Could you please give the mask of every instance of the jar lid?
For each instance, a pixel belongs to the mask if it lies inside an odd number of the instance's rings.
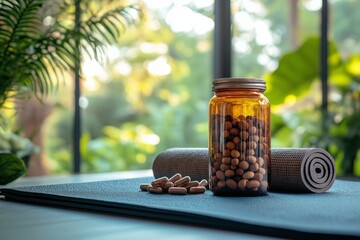
[[[266,90],[266,83],[264,80],[255,78],[221,78],[213,80],[213,89],[214,91],[222,89],[234,89],[232,88],[238,89],[242,88],[253,89]]]

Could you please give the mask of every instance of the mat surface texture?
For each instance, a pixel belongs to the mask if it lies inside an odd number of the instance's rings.
[[[290,238],[303,238],[311,236],[326,239],[360,238],[360,182],[345,181],[337,180],[329,191],[325,193],[292,194],[286,193],[270,193],[266,196],[258,197],[216,197],[208,190],[205,194],[177,196],[166,194],[153,194],[140,191],[139,187],[140,183],[150,183],[154,178],[136,178],[134,179],[54,185],[14,188],[4,188],[0,190],[7,200],[12,200],[30,203],[35,203],[108,212],[119,214],[127,214],[135,216],[154,218],[161,220],[179,222],[201,226],[270,236]]]

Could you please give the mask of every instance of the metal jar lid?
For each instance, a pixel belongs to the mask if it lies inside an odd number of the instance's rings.
[[[213,89],[214,91],[222,89],[241,89],[239,88],[246,89],[257,89],[265,91],[266,89],[266,83],[264,80],[255,78],[221,78],[213,80]]]

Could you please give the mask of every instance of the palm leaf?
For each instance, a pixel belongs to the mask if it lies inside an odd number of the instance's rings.
[[[73,71],[75,67],[75,63],[80,61],[77,51],[81,50],[86,54],[99,60],[104,54],[104,43],[111,44],[116,42],[122,31],[128,26],[136,22],[138,18],[130,12],[142,13],[137,6],[118,7],[101,15],[94,14],[85,20],[80,22],[80,29],[76,31],[73,25],[62,25],[57,22],[51,26],[45,27],[42,23],[42,19],[40,11],[48,7],[56,12],[51,16],[56,19],[61,15],[65,19],[73,14],[65,11],[71,9],[70,1],[50,2],[43,0],[0,0],[0,107],[9,96],[15,91],[22,89],[30,90],[37,94],[46,95],[53,91],[58,84],[60,79],[64,77],[64,71]],[[75,38],[80,40],[79,45],[75,45]]]
[[[111,44],[115,43],[118,39],[122,30],[126,29],[129,25],[133,24],[138,20],[137,15],[131,14],[132,11],[135,12],[141,16],[141,9],[137,6],[132,5],[124,7],[118,7],[100,16],[91,16],[88,20],[80,22],[80,31],[82,35],[82,39],[88,44],[93,51],[93,55],[95,59],[99,59],[99,56],[96,50],[104,51],[102,48],[104,42]]]

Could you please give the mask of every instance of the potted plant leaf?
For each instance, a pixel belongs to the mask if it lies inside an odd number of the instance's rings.
[[[86,54],[97,59],[101,58],[101,53],[107,45],[115,43],[124,29],[138,21],[142,12],[139,4],[122,6],[120,1],[74,0],[0,0],[0,122],[2,131],[5,126],[5,118],[2,111],[6,102],[10,100],[33,94],[40,100],[57,89],[58,84],[64,77],[64,72],[80,71],[79,67],[82,55]],[[0,155],[0,184],[5,184],[17,178],[25,173],[25,166],[16,154],[4,151]],[[103,4],[107,4],[108,8],[102,8]]]

